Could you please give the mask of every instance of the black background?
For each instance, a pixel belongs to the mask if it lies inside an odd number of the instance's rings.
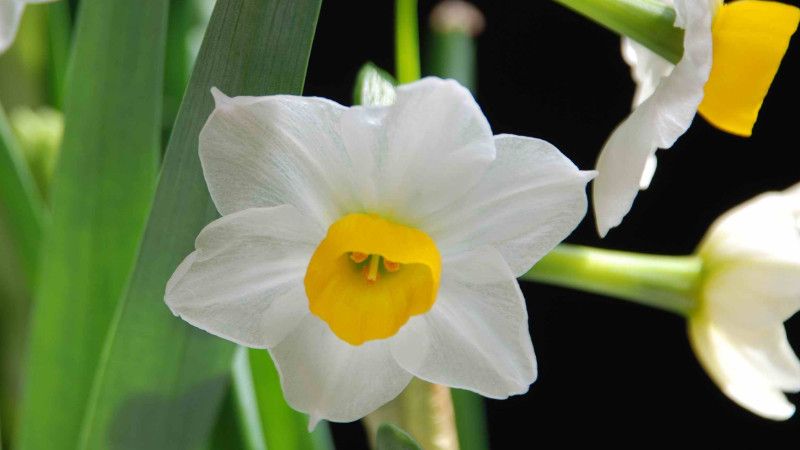
[[[539,365],[539,378],[527,394],[502,401],[486,400],[491,446],[497,448],[603,443],[618,446],[650,446],[658,444],[763,447],[786,440],[800,442],[800,414],[785,422],[775,422],[753,415],[726,398],[701,369],[689,346],[683,318],[614,299],[536,284],[522,283],[528,306],[531,334]],[[540,137],[553,143],[582,169],[592,169],[599,150],[612,129],[629,113],[634,85],[619,52],[619,37],[551,1],[486,1],[475,1],[487,18],[487,28],[479,40],[478,100],[495,132]],[[763,191],[783,189],[800,180],[797,160],[800,88],[800,40],[796,35],[763,107],[752,138],[739,138],[714,129],[698,116],[689,131],[670,150],[658,152],[659,166],[650,189],[640,194],[623,224],[602,240],[597,238],[592,210],[567,242],[624,250],[664,254],[690,254],[712,221],[725,210]],[[324,96],[349,105],[355,73],[367,59],[392,72],[393,68],[393,1],[351,0],[324,2],[310,62],[305,94]],[[332,425],[339,449],[365,447],[364,431],[357,423]],[[420,0],[420,24],[424,53],[427,15],[436,2]],[[787,322],[790,337],[800,349],[800,318]],[[789,395],[794,402],[800,402],[800,395]]]

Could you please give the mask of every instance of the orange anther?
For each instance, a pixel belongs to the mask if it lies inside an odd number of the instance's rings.
[[[384,257],[383,261],[385,269],[389,272],[394,272],[400,269],[400,263],[390,261]]]
[[[352,252],[350,256],[351,260],[352,260],[356,263],[361,263],[366,260],[369,255],[365,253],[357,252]]]

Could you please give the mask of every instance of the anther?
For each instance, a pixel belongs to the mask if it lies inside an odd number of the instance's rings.
[[[394,272],[400,269],[400,263],[390,261],[384,257],[383,261],[385,269],[389,272]]]
[[[357,252],[352,252],[350,256],[350,259],[354,261],[356,263],[361,263],[366,260],[369,255],[365,253]]]

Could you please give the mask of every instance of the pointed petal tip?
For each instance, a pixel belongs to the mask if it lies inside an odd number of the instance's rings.
[[[210,91],[214,99],[216,108],[222,108],[231,103],[229,97],[221,91],[215,86],[211,87]]]
[[[310,433],[313,432],[316,427],[319,423],[323,419],[319,413],[319,411],[315,411],[309,414],[308,432]]]

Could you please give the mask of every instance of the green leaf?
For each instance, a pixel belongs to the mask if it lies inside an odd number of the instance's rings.
[[[397,83],[393,77],[387,72],[379,68],[369,61],[362,66],[357,75],[353,93],[353,104],[358,105],[388,105],[393,104],[396,98],[395,87]]]
[[[421,446],[415,442],[413,438],[409,434],[397,427],[389,423],[382,423],[379,427],[377,432],[376,443],[377,450],[422,450]]]
[[[115,315],[98,370],[82,432],[81,448],[116,447],[158,449],[196,448],[208,442],[220,404],[228,388],[234,345],[191,326],[172,315],[163,300],[166,282],[182,259],[194,249],[194,240],[203,227],[219,216],[207,191],[197,151],[199,133],[214,106],[210,88],[216,86],[228,95],[301,94],[320,5],[320,0],[217,0],[167,151],[163,169],[137,262],[128,290]]]
[[[250,349],[248,353],[263,432],[266,439],[267,448],[274,449],[322,450],[334,448],[327,422],[320,422],[312,433],[308,433],[308,416],[292,409],[285,401],[281,387],[278,373],[267,351],[254,349]]]
[[[43,245],[39,289],[35,296],[29,360],[18,449],[52,448],[54,443],[71,448],[77,440],[82,416],[101,349],[118,300],[123,292],[131,271],[153,193],[160,153],[159,136],[166,12],[166,0],[144,0],[137,2],[112,2],[105,0],[83,0],[81,8],[73,56],[66,82],[65,131],[60,158],[54,175],[52,197],[52,223]]]
[[[674,26],[676,14],[673,8],[657,0],[553,0],[579,13],[616,33],[630,38],[636,41],[675,64],[681,59],[683,52],[683,30]]]
[[[484,450],[489,448],[488,434],[484,401],[480,395],[467,390],[455,389],[451,389],[459,443],[461,450]]]
[[[0,106],[0,213],[10,229],[10,233],[16,245],[16,255],[20,262],[29,287],[33,284],[38,263],[38,254],[42,231],[43,204],[32,174],[18,145],[2,108]]]
[[[47,14],[49,41],[50,65],[50,90],[51,104],[59,109],[63,106],[64,90],[64,78],[66,74],[69,56],[72,27],[68,2],[55,2],[47,6]]]

